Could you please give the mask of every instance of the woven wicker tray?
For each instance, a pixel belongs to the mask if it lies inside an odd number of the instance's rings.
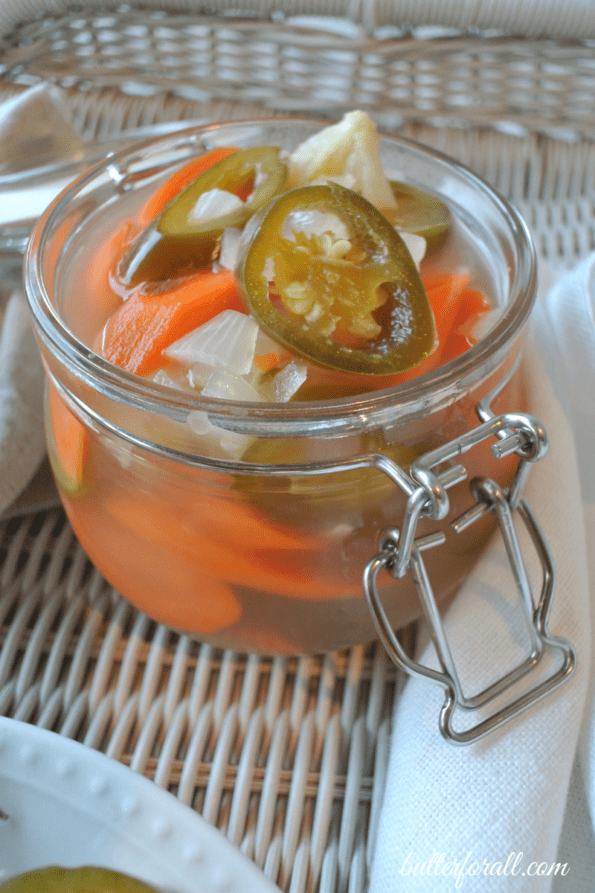
[[[490,4],[451,4],[414,3],[208,3],[137,3],[134,8],[109,2],[0,2],[0,95],[8,96],[44,79],[62,87],[74,119],[88,141],[159,122],[300,114],[336,118],[354,106],[368,110],[384,130],[404,133],[439,148],[476,170],[519,206],[531,228],[542,263],[569,266],[595,247],[595,26],[591,7],[578,5],[575,17],[549,3],[501,5],[498,19],[488,17]],[[211,650],[155,624],[126,604],[87,561],[60,509],[8,520],[0,526],[0,713],[53,729],[109,754],[168,789],[220,829],[286,891],[364,891],[383,784],[391,711],[403,681],[376,645],[318,658],[268,659]]]

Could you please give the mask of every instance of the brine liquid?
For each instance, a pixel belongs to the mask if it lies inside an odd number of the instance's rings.
[[[406,501],[402,492],[381,472],[370,470],[305,477],[272,478],[205,471],[150,454],[101,429],[84,426],[84,463],[74,487],[61,480],[59,440],[64,429],[63,413],[54,403],[48,422],[50,452],[71,524],[88,555],[115,588],[154,619],[216,645],[243,651],[288,654],[325,652],[372,640],[376,633],[363,596],[362,575],[366,564],[377,553],[380,530],[402,524]],[[446,523],[421,522],[420,535],[443,528],[447,543],[428,552],[426,559],[430,579],[440,600],[452,596],[474,563],[489,531],[490,521],[485,519],[460,535],[453,534]],[[384,573],[379,581],[390,620],[397,629],[419,616],[420,606],[410,575],[397,582]],[[469,477],[487,473],[504,481],[511,475],[512,461],[496,462],[487,449],[468,458]],[[470,507],[472,500],[464,484],[450,491],[453,517]],[[452,415],[446,429],[472,423],[473,406],[466,406],[467,418]]]

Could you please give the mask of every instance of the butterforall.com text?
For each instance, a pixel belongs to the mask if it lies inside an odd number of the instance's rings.
[[[445,853],[434,853],[428,861],[417,861],[412,853],[407,854],[399,873],[404,877],[440,877],[453,879],[455,888],[460,889],[466,877],[551,877],[555,875],[568,876],[569,868],[567,863],[535,861],[527,858],[522,852],[509,854],[504,861],[490,861],[478,858],[470,851],[463,859],[448,858]]]

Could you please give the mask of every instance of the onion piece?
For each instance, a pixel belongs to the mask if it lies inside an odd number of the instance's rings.
[[[248,374],[252,366],[255,350],[256,340],[259,329],[255,320],[246,314],[233,310],[225,310],[171,345],[163,351],[165,356],[178,362],[189,368],[199,364],[225,370],[231,374],[240,375]]]
[[[231,374],[227,371],[221,370],[216,370],[211,374],[202,391],[203,396],[211,397],[219,399],[249,402],[264,402],[265,399],[252,384],[240,376]]]
[[[306,380],[308,375],[308,368],[306,364],[294,361],[291,361],[276,373],[273,381],[275,392],[277,402],[288,402]]]
[[[285,222],[283,232],[283,237],[290,240],[296,232],[303,233],[306,237],[321,236],[329,232],[337,239],[349,239],[349,232],[344,222],[334,213],[316,209],[300,209],[290,213]]]
[[[410,253],[414,262],[419,270],[420,264],[424,257],[426,252],[427,243],[425,238],[416,234],[409,233],[401,230],[397,230]]]
[[[225,400],[233,400],[251,402],[263,402],[264,399],[248,381],[241,377],[230,374],[222,370],[216,370],[211,376],[202,391],[203,396],[212,397]],[[206,421],[209,428],[204,431],[205,419],[198,419],[191,413],[187,423],[196,433],[212,435],[224,452],[232,457],[239,458],[253,439],[251,436],[221,428],[213,425],[207,417]]]
[[[228,227],[223,232],[221,239],[218,258],[217,260],[220,267],[227,269],[233,272],[237,265],[238,261],[240,244],[243,230],[233,227]]]
[[[502,308],[494,308],[491,310],[487,311],[474,319],[468,320],[457,329],[457,334],[464,336],[472,343],[476,342],[486,337],[486,336],[496,324],[502,315]]]
[[[206,412],[195,410],[188,413],[187,424],[190,430],[198,436],[205,439],[221,449],[225,455],[239,459],[253,439],[251,436],[227,430],[213,425]]]
[[[269,353],[283,349],[276,340],[275,340],[263,330],[259,328],[255,346],[255,352],[257,356],[263,356]]]
[[[288,402],[306,380],[308,375],[308,368],[306,363],[293,360],[282,365],[279,370],[274,373],[266,385],[266,399],[270,402],[278,402],[276,403]]]
[[[183,370],[178,371],[170,368],[168,370],[160,369],[153,375],[152,380],[159,385],[177,390],[188,391],[192,391],[192,385],[188,380]]]
[[[196,224],[207,222],[210,220],[217,220],[235,211],[244,204],[238,196],[228,191],[214,188],[201,194],[189,214],[189,223]]]

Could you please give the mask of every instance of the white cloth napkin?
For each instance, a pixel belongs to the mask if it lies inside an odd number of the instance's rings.
[[[45,451],[43,428],[43,399],[44,373],[34,338],[28,309],[20,284],[19,267],[13,257],[3,257],[0,261],[0,518],[56,504],[57,496],[47,463],[43,462]],[[0,224],[30,217],[30,207],[24,207],[28,191],[18,192],[18,173],[57,160],[63,161],[77,158],[84,147],[83,141],[71,123],[59,89],[48,84],[39,84],[18,94],[0,104]]]
[[[0,516],[8,508],[30,482],[40,465],[45,454],[43,418],[43,390],[44,372],[33,334],[28,308],[23,293],[17,290],[9,297],[3,316],[0,333]]]
[[[551,445],[548,455],[533,468],[526,494],[555,557],[557,584],[549,625],[550,633],[570,639],[579,654],[575,674],[556,691],[483,740],[463,748],[442,741],[437,724],[443,691],[419,679],[409,679],[395,709],[385,791],[371,871],[370,893],[465,890],[525,893],[559,890],[592,893],[595,883],[592,819],[595,802],[595,677],[591,665],[591,591],[595,586],[595,511],[595,472],[592,455],[595,428],[595,254],[549,289],[535,311],[533,340],[525,360],[533,412],[550,433]],[[512,588],[498,536],[445,616],[446,630],[452,641],[465,637],[466,647],[456,655],[460,672],[472,692],[484,686],[490,672],[501,672],[518,653],[520,632],[507,606]],[[431,662],[431,648],[427,647],[421,662]],[[492,599],[496,592],[504,607]]]

